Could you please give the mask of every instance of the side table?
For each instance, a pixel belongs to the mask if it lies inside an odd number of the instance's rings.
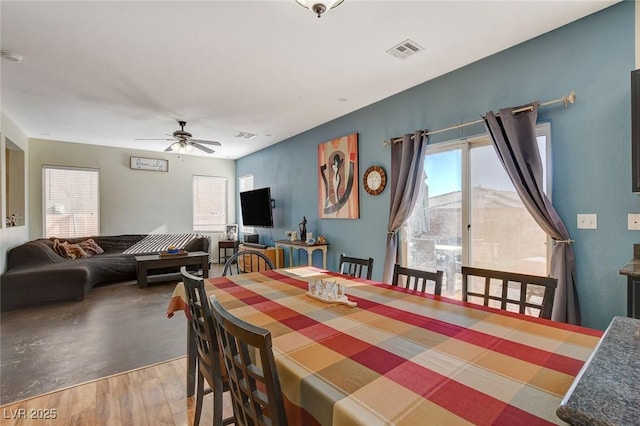
[[[305,242],[301,241],[279,240],[275,242],[276,248],[276,260],[278,261],[279,257],[277,248],[282,247],[289,247],[289,267],[293,266],[293,255],[292,250],[293,248],[306,250],[308,259],[308,265],[312,266],[312,255],[315,250],[321,250],[323,257],[323,268],[326,269],[326,258],[328,243],[321,243],[309,244]]]
[[[218,256],[218,263],[222,265],[221,258],[224,258],[224,263],[226,263],[227,259],[238,251],[239,244],[239,240],[220,240],[218,243],[218,247],[219,251]],[[231,255],[227,255],[227,249],[232,249]],[[225,253],[222,256],[221,253]]]

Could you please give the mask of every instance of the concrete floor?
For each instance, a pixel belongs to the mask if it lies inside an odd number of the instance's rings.
[[[135,281],[122,283],[93,288],[82,302],[63,302],[2,313],[0,317],[0,378],[1,386],[0,405],[80,383],[181,356],[186,355],[186,332],[187,322],[181,313],[170,319],[166,318],[166,309],[176,282],[157,283],[141,290]],[[214,265],[209,276],[220,276],[218,265]]]

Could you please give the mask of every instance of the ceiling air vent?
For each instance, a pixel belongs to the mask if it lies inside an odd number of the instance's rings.
[[[238,138],[250,140],[256,137],[258,135],[251,133],[247,132],[243,132],[239,131],[239,132],[234,133],[233,137]]]
[[[417,53],[425,49],[413,41],[408,39],[397,45],[386,51],[386,52],[399,59],[404,59]]]

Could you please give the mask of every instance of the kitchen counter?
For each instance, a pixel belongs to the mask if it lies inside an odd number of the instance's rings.
[[[640,320],[624,317],[614,317],[598,345],[579,373],[556,412],[559,418],[573,425],[626,425],[637,424],[640,417],[640,408],[638,393],[640,365]]]

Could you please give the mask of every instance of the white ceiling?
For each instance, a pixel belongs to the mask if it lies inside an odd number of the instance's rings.
[[[169,141],[136,141],[135,138],[162,138],[178,129],[176,119],[185,120],[194,138],[221,141],[213,157],[236,159],[409,88],[614,4],[618,1],[575,0],[563,1],[397,1],[348,0],[319,19],[292,0],[232,1],[0,1],[1,49],[17,52],[25,58],[21,64],[1,60],[1,108],[29,137],[163,152]],[[394,58],[385,51],[409,38],[426,49],[402,61]],[[253,140],[232,138],[238,130],[258,134]]]

